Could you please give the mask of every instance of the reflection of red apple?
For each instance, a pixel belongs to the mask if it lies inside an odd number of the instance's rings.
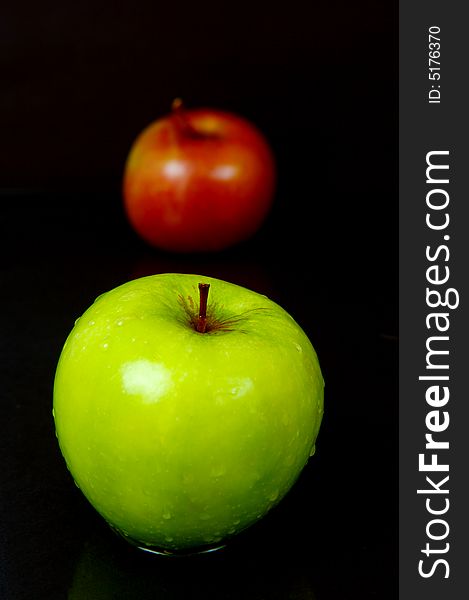
[[[165,250],[183,252],[220,250],[248,238],[257,231],[270,209],[275,185],[275,167],[272,153],[264,137],[251,123],[233,114],[210,109],[184,110],[180,101],[174,101],[172,114],[154,122],[141,133],[131,149],[125,168],[123,191],[126,212],[130,222],[139,235],[149,243]]]

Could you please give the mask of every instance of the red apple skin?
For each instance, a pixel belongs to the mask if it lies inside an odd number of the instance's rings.
[[[222,250],[252,236],[259,228],[270,210],[275,190],[276,172],[273,154],[264,136],[248,121],[234,114],[211,109],[193,109],[173,113],[150,124],[137,138],[130,151],[125,167],[123,187],[124,204],[127,216],[135,231],[151,245],[171,252],[198,252]]]

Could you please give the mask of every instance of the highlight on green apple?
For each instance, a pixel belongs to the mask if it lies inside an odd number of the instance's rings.
[[[64,345],[55,376],[53,410],[58,441],[69,470],[81,491],[112,528],[138,547],[159,553],[175,554],[211,550],[222,546],[229,539],[261,518],[286,495],[314,451],[323,413],[324,384],[316,352],[303,330],[285,310],[263,295],[227,282],[201,275],[161,274],[130,281],[100,296],[76,323]]]

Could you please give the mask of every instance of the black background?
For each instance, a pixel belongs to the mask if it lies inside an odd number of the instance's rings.
[[[19,2],[1,7],[0,22],[0,232],[2,245],[1,350],[1,598],[224,598],[269,599],[396,598],[397,587],[397,3],[372,1],[315,3],[303,0],[284,3],[203,1],[196,3],[127,2],[49,2]],[[226,279],[266,294],[286,308],[303,327],[317,349],[326,382],[325,416],[315,455],[288,496],[271,514],[217,555],[194,559],[160,559],[140,554],[115,537],[75,488],[57,448],[51,413],[53,377],[61,347],[75,320],[99,294],[131,278],[167,271],[200,273]],[[214,106],[240,113],[257,124],[270,141],[277,158],[279,181],[273,210],[262,228],[250,241],[216,255],[170,255],[148,247],[131,231],[122,212],[120,187],[123,165],[132,140],[144,126],[166,112],[175,96],[182,96],[188,106]]]

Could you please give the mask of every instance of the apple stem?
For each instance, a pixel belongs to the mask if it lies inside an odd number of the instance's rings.
[[[200,131],[195,127],[191,123],[187,117],[187,113],[184,106],[183,101],[179,98],[175,98],[172,103],[172,114],[175,119],[180,131],[185,137],[194,139],[195,140],[204,140],[213,138],[214,139],[218,138],[218,134],[214,132],[206,132]]]
[[[199,133],[190,123],[187,118],[183,102],[179,97],[173,100],[171,108],[172,112],[176,119],[183,133],[189,137],[200,137]]]
[[[197,323],[197,332],[202,333],[206,332],[206,324],[207,319],[206,316],[208,295],[209,293],[210,284],[204,283],[198,283],[199,293],[199,313]]]

